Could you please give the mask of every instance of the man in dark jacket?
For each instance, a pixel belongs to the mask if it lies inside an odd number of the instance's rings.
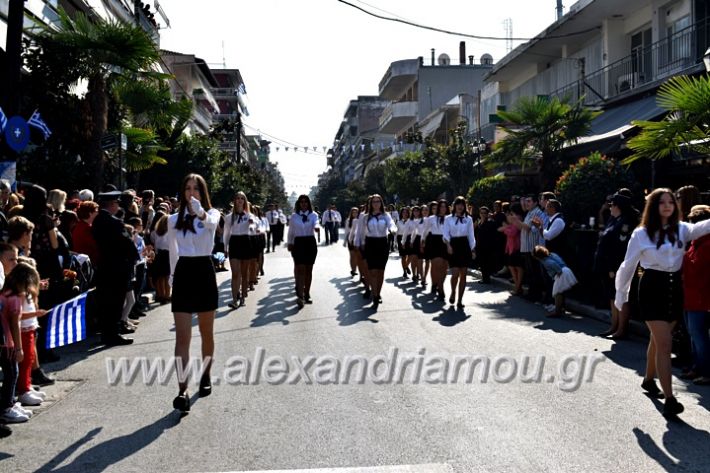
[[[106,345],[125,345],[133,343],[133,340],[120,335],[120,326],[122,311],[127,291],[129,290],[134,266],[138,258],[137,250],[131,238],[122,221],[114,216],[120,209],[119,200],[122,192],[115,191],[98,194],[100,210],[93,223],[92,232],[97,244],[99,252],[96,273],[98,310],[101,322],[102,340]]]

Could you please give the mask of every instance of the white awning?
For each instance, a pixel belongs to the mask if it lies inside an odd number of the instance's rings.
[[[441,111],[435,115],[426,123],[418,130],[422,133],[423,138],[429,137],[435,133],[440,126],[446,112]]]

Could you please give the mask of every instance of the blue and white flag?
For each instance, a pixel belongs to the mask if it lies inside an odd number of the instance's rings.
[[[0,133],[2,133],[7,125],[8,120],[4,112],[0,106]]]
[[[47,331],[46,346],[47,349],[55,348],[80,341],[86,339],[86,304],[87,292],[80,295],[51,309],[47,316],[47,320],[46,333]]]
[[[36,109],[28,121],[28,125],[32,126],[38,129],[43,133],[45,140],[49,138],[52,132],[46,124],[41,118],[39,113]]]

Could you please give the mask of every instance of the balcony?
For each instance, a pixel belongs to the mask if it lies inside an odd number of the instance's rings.
[[[412,59],[393,62],[390,66],[379,84],[379,95],[384,98],[390,100],[395,100],[400,98],[416,81],[418,77],[419,59]]]
[[[550,93],[551,96],[569,97],[575,102],[581,95],[585,95],[585,105],[597,105],[657,87],[663,81],[673,76],[702,70],[703,56],[707,44],[710,27],[710,17],[657,42],[643,49],[638,50],[616,62],[586,75],[584,82],[576,81]]]
[[[398,134],[406,129],[416,122],[418,115],[418,102],[393,102],[384,109],[379,121],[380,133],[387,134]]]
[[[228,87],[226,88],[212,88],[211,90],[214,97],[218,100],[227,100],[236,102],[238,99],[238,95],[237,88],[233,87]]]

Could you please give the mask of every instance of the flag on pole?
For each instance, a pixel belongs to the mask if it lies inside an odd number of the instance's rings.
[[[30,118],[27,123],[29,125],[34,127],[38,129],[43,133],[45,140],[49,138],[52,133],[48,126],[46,124],[41,118],[37,109]]]
[[[47,316],[47,323],[46,330],[47,334],[46,341],[46,348],[51,349],[80,341],[86,339],[86,304],[87,292],[80,295],[51,309]]]
[[[4,112],[0,106],[0,133],[2,133],[7,125],[8,120]]]

